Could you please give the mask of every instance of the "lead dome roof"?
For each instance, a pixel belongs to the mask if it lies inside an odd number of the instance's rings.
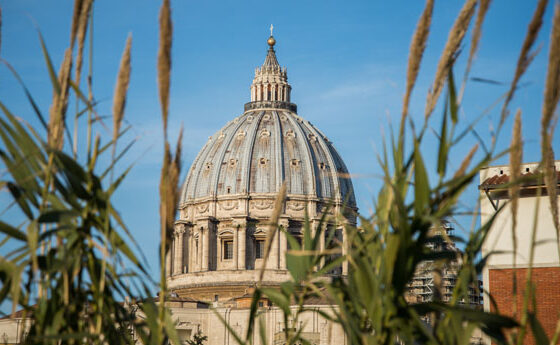
[[[236,194],[277,193],[285,180],[288,195],[302,195],[345,202],[350,206],[355,206],[352,184],[345,165],[337,151],[328,139],[310,123],[292,112],[285,110],[256,110],[246,112],[227,124],[219,131],[211,137],[196,158],[188,174],[182,190],[181,203],[192,201],[202,198]]]
[[[228,123],[208,140],[194,161],[188,173],[182,188],[180,204],[191,203],[201,200],[223,196],[277,194],[283,182],[287,183],[287,196],[303,196],[307,198],[333,201],[355,207],[354,191],[346,166],[331,142],[309,122],[296,114],[297,106],[289,101],[291,88],[287,81],[287,71],[278,64],[271,40],[269,38],[269,49],[263,65],[255,70],[255,77],[251,86],[251,102],[245,104],[245,112],[241,115]]]

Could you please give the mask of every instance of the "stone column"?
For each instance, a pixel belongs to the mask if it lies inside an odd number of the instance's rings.
[[[174,268],[175,274],[182,274],[183,272],[183,262],[184,244],[183,237],[184,239],[185,226],[181,225],[177,234],[175,241],[176,241],[175,252],[175,256],[176,258]]]
[[[208,269],[208,252],[209,248],[208,244],[209,234],[208,228],[201,228],[200,235],[200,271],[207,271]]]
[[[236,268],[239,270],[246,270],[246,224],[237,223],[237,243],[238,241],[237,250],[237,255]]]
[[[195,255],[197,255],[197,252],[195,251],[194,238],[194,225],[189,232],[188,240],[189,254],[187,258],[187,268],[188,268],[187,272],[192,273],[190,272],[194,272]]]
[[[184,273],[188,273],[190,264],[189,259],[191,255],[191,251],[190,240],[192,231],[190,227],[191,226],[185,226],[185,230],[183,242],[184,246],[183,252],[182,267],[182,272]]]
[[[348,252],[348,245],[347,236],[344,231],[344,227],[342,230],[341,228],[342,242],[342,255],[346,255]],[[342,264],[342,273],[343,275],[347,275],[348,273],[348,260],[344,260]]]
[[[165,270],[166,272],[166,276],[171,276],[171,250],[168,250],[166,254],[165,261],[166,259],[166,266]]]
[[[281,226],[283,231],[279,231],[279,268],[281,269],[285,269],[287,268],[286,261],[286,253],[288,249],[286,231],[288,231],[289,223],[290,222],[286,219],[280,219],[279,222],[279,226]]]

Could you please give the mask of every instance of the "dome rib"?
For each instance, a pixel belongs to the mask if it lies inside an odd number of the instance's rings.
[[[312,182],[311,189],[307,194],[313,194],[319,196],[317,192],[317,187],[315,169],[316,163],[313,156],[311,152],[310,144],[306,137],[302,128],[300,127],[298,119],[288,114],[285,114],[288,120],[292,125],[293,128],[298,132],[297,134],[301,140],[296,139],[298,146],[302,146],[302,142],[305,147],[305,151],[307,154],[307,158],[304,162],[308,164],[307,169],[307,179]],[[302,187],[305,193],[305,186]],[[303,152],[299,153],[303,156]]]
[[[258,126],[258,121],[256,120],[250,123],[246,120],[250,113],[253,117],[259,117],[264,112],[262,111],[258,112],[251,112],[247,114],[243,114],[240,118],[247,126],[247,131],[244,139],[246,143],[244,151],[240,160],[241,168],[241,177],[240,186],[241,190],[237,192],[248,194],[250,189],[251,162],[253,154],[254,144],[256,133]]]
[[[276,126],[276,133],[275,137],[276,147],[278,151],[276,154],[277,160],[279,160],[276,165],[276,191],[280,191],[280,189],[285,180],[285,174],[284,169],[285,165],[284,156],[284,143],[282,135],[283,126],[282,125],[277,111],[271,111],[272,115],[274,119]]]
[[[194,183],[190,184],[187,188],[187,197],[196,198],[197,192],[198,180],[203,170],[199,167],[204,164],[204,162],[212,149],[212,137],[210,137],[203,149],[199,154],[195,160],[195,162],[192,167],[193,172],[194,174],[193,179],[194,177]],[[189,171],[189,178],[191,174]]]
[[[215,164],[214,171],[214,175],[212,175],[212,183],[209,188],[214,191],[210,194],[214,197],[218,195],[219,180],[222,168],[222,163],[224,162],[224,158],[232,141],[235,137],[235,132],[236,134],[243,123],[241,120],[236,123],[234,121],[234,129],[230,132],[226,130],[224,134],[225,136],[223,139],[224,143],[221,148],[221,150],[217,156],[218,160],[214,159]],[[225,143],[226,139],[228,143]]]
[[[333,190],[331,194],[336,201],[339,195],[342,196],[342,192],[340,189],[340,183],[336,164],[332,156],[328,147],[328,143],[326,142],[326,138],[316,130],[314,126],[309,123],[309,129],[318,137],[320,136],[322,140],[317,140],[318,144],[322,148],[325,153],[325,157],[328,161],[330,168],[331,174],[331,178],[333,182],[334,192]],[[332,173],[334,169],[334,174]]]

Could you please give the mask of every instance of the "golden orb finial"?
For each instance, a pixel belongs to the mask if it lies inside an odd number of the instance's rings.
[[[267,41],[268,45],[271,47],[273,47],[275,45],[276,41],[274,37],[272,36],[270,36]]]

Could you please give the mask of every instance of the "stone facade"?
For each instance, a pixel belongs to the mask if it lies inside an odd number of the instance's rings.
[[[291,87],[287,81],[287,70],[279,65],[273,48],[275,41],[272,36],[268,39],[269,47],[264,64],[257,69],[250,89],[251,101],[245,104],[245,112],[228,123],[209,139],[194,161],[183,184],[173,239],[167,258],[167,283],[171,292],[165,302],[171,310],[181,341],[185,343],[200,331],[209,338],[205,345],[237,344],[218,315],[239,335],[247,332],[252,296],[251,292],[257,281],[264,261],[264,245],[267,239],[276,198],[283,184],[287,187],[287,196],[281,207],[278,223],[281,228],[302,241],[303,225],[307,217],[313,230],[317,228],[325,211],[331,216],[325,225],[324,238],[320,243],[321,249],[331,245],[325,241],[332,237],[345,251],[346,243],[343,226],[356,224],[357,209],[351,180],[345,164],[327,137],[306,120],[297,114],[297,106],[291,102]],[[259,319],[264,320],[266,344],[285,345],[285,329],[302,329],[304,338],[314,345],[346,345],[345,333],[340,326],[325,319],[320,313],[332,314],[334,307],[321,301],[312,301],[305,306],[311,310],[303,315],[299,324],[284,324],[282,311],[272,305],[266,299],[259,302]],[[289,279],[285,255],[289,248],[285,232],[279,231],[272,239],[271,249],[261,286],[274,287]],[[0,319],[0,336],[4,336],[6,344],[20,342],[18,328],[26,322],[18,319]],[[348,269],[346,265],[331,270],[330,275],[345,275]],[[255,345],[261,344],[258,325],[251,336]]]
[[[306,216],[310,219],[313,228],[317,227],[324,212],[333,215],[327,225],[330,231],[336,231],[336,239],[345,247],[344,225],[349,224],[355,225],[357,211],[352,184],[346,166],[330,141],[308,121],[296,114],[297,106],[290,101],[291,88],[287,80],[287,70],[278,64],[274,48],[275,40],[271,36],[264,64],[255,70],[255,76],[250,89],[251,101],[245,105],[245,112],[228,123],[208,140],[192,164],[182,187],[178,219],[176,223],[173,243],[168,258],[168,286],[176,295],[211,302],[226,302],[247,292],[256,282],[264,261],[264,251],[276,198],[284,183],[288,194],[282,206],[278,225],[297,238],[301,237]],[[288,278],[285,259],[288,243],[285,232],[277,232],[272,242],[262,285],[277,286]],[[338,275],[347,273],[345,266],[331,272]],[[342,220],[334,215],[343,214]],[[320,244],[325,245],[326,237]]]

